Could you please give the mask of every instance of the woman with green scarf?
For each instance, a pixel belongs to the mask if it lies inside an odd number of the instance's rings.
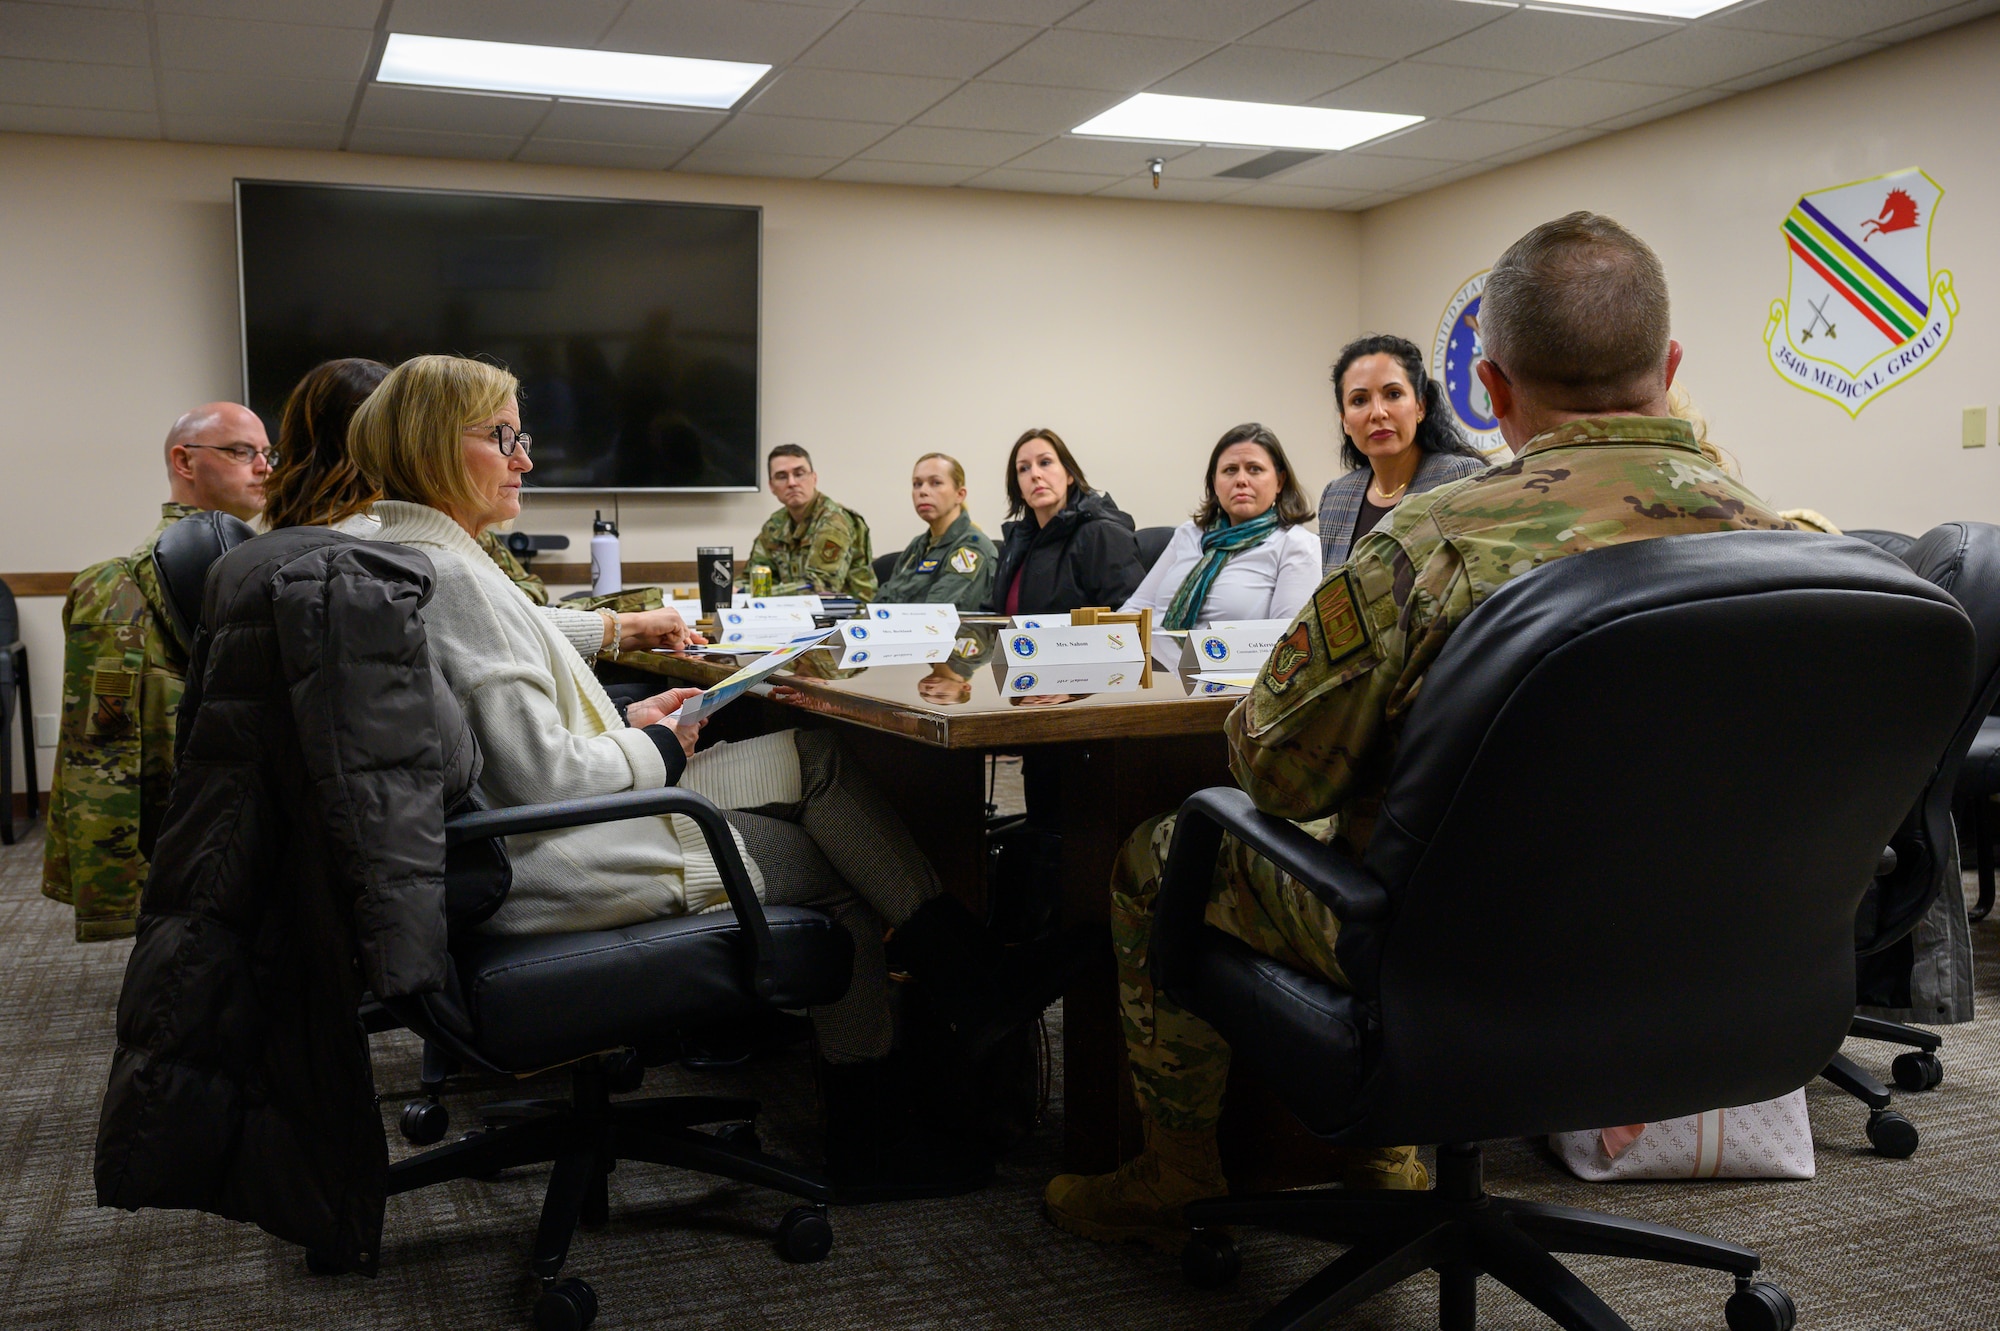
[[[1247,423],[1227,431],[1212,451],[1205,476],[1205,498],[1189,522],[1183,523],[1123,610],[1153,608],[1159,628],[1198,629],[1219,622],[1292,618],[1303,608],[1321,579],[1319,540],[1300,526],[1315,510],[1298,486],[1279,440],[1261,424]]]

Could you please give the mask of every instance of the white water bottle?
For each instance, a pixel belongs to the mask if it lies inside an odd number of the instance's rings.
[[[600,596],[614,594],[622,590],[622,569],[620,560],[618,532],[615,523],[602,517],[599,509],[595,517],[590,548],[591,582],[592,594]]]

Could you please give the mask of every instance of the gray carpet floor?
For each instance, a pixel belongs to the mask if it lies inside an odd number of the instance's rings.
[[[40,832],[0,854],[0,1296],[0,1325],[39,1328],[505,1327],[526,1325],[533,1288],[522,1268],[547,1172],[529,1169],[391,1199],[379,1278],[309,1276],[298,1251],[251,1228],[192,1213],[100,1211],[93,1203],[91,1152],[127,944],[74,945],[67,910],[39,896]],[[786,1198],[629,1164],[613,1175],[611,1224],[578,1237],[568,1270],[591,1280],[604,1304],[599,1327],[760,1328],[1239,1327],[1332,1254],[1303,1240],[1244,1234],[1242,1280],[1226,1293],[1190,1291],[1167,1259],[1137,1248],[1107,1250],[1057,1232],[1039,1216],[1039,1190],[1058,1164],[1060,1085],[1050,1121],[1003,1163],[1000,1182],[971,1198],[835,1211],[836,1249],[822,1265],[786,1266],[767,1242]],[[1817,1083],[1810,1092],[1820,1175],[1810,1182],[1728,1182],[1590,1187],[1563,1175],[1540,1146],[1514,1142],[1488,1151],[1492,1190],[1602,1209],[1714,1233],[1754,1247],[1800,1307],[1800,1327],[1865,1331],[2000,1327],[2000,1174],[1993,1117],[2000,1100],[1998,922],[1980,926],[1983,1021],[1947,1031],[1945,1084],[1904,1104],[1925,1134],[1916,1158],[1889,1162],[1867,1152],[1861,1106]],[[1638,1328],[1721,1328],[1726,1277],[1580,1257],[1572,1265]],[[766,1148],[804,1158],[813,1154],[812,1093],[803,1057],[795,1052],[725,1076],[656,1070],[649,1091],[685,1086],[764,1099]],[[1434,1282],[1415,1281],[1376,1300],[1340,1325],[1377,1331],[1434,1326]],[[415,1046],[406,1036],[377,1037],[377,1083],[386,1090],[415,1084]],[[1546,1327],[1540,1315],[1488,1281],[1481,1284],[1482,1327]],[[1889,1051],[1857,1042],[1849,1050],[1867,1067],[1886,1073]],[[383,1113],[394,1151],[406,1151],[393,1129],[394,1100]]]

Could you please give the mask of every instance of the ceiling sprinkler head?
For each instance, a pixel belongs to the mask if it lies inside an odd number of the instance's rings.
[[[1159,189],[1164,167],[1164,158],[1154,157],[1149,162],[1152,184],[1155,190]]]

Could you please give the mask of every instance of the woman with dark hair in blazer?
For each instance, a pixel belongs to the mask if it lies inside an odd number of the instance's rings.
[[[1119,607],[1136,591],[1146,572],[1139,556],[1133,519],[1116,506],[1109,493],[1092,489],[1065,443],[1050,429],[1032,429],[1021,435],[1011,451],[1005,482],[1011,520],[1005,523],[990,610],[1006,615],[1067,612],[1083,606]]]
[[[1341,456],[1349,471],[1326,486],[1320,501],[1318,529],[1324,571],[1344,563],[1355,540],[1370,531],[1409,493],[1421,493],[1483,470],[1488,464],[1459,431],[1440,384],[1426,373],[1419,348],[1405,338],[1378,333],[1351,341],[1342,351],[1332,370],[1342,428]]]

